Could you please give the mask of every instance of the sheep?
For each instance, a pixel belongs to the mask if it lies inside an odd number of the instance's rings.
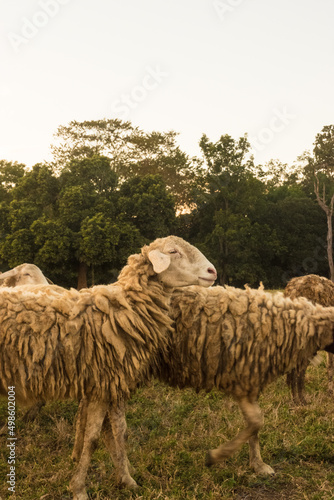
[[[334,283],[327,278],[312,274],[304,276],[296,277],[290,280],[286,286],[283,295],[292,299],[299,297],[304,297],[314,303],[317,303],[325,307],[334,306]],[[305,379],[306,367],[298,372],[296,368],[287,375],[287,382],[292,392],[293,401],[297,404],[306,404],[304,393]],[[334,356],[327,352],[327,358],[328,386],[329,392],[334,393]]]
[[[279,293],[272,295],[261,290],[216,287],[204,289],[195,286],[175,291],[171,301],[171,316],[175,322],[175,330],[170,331],[170,337],[168,361],[162,368],[160,378],[171,385],[209,391],[214,387],[220,389],[233,396],[238,403],[246,422],[246,427],[232,440],[214,450],[208,452],[206,464],[210,466],[229,457],[249,439],[250,449],[250,464],[257,474],[274,474],[273,469],[262,461],[258,433],[263,423],[263,418],[257,401],[260,394],[267,384],[296,367],[302,367],[306,365],[310,356],[317,350],[326,348],[334,353],[334,308],[326,308],[314,305],[304,298],[300,298],[293,301]]]
[[[158,370],[158,363],[167,353],[168,334],[172,329],[168,306],[172,291],[176,287],[195,284],[207,287],[213,284],[217,276],[216,270],[200,251],[180,238],[171,236],[160,238],[142,248],[141,253],[130,256],[127,265],[122,269],[117,282],[111,285],[100,285],[87,289],[62,291],[53,285],[43,285],[37,293],[36,287],[0,288],[0,394],[6,394],[8,386],[15,386],[17,403],[29,403],[40,400],[48,401],[68,398],[76,400],[86,399],[86,423],[81,427],[82,437],[80,458],[70,484],[74,500],[87,500],[85,481],[93,450],[98,440],[107,410],[117,419],[118,414],[123,415],[124,403],[139,384],[146,383]],[[136,483],[127,470],[119,479],[123,485],[135,487]],[[113,455],[113,459],[123,461],[123,456]],[[123,462],[115,470],[127,469]]]
[[[0,274],[0,285],[10,287],[20,286],[24,285],[45,284],[52,283],[45,277],[40,269],[36,265],[32,264],[24,263],[10,270]]]
[[[0,286],[13,287],[28,285],[37,285],[52,284],[51,280],[45,277],[41,270],[36,265],[28,263],[19,265],[10,270],[0,274]],[[34,420],[38,414],[41,408],[45,405],[45,401],[39,401],[28,410],[23,417],[24,420]],[[0,435],[4,434],[7,428],[6,425],[0,430]]]
[[[263,419],[257,400],[266,385],[298,366],[304,366],[315,350],[322,349],[334,353],[334,309],[314,305],[303,297],[293,301],[279,293],[272,295],[261,289],[257,290],[218,286],[206,289],[195,286],[175,290],[171,298],[170,315],[176,327],[169,332],[168,355],[160,359],[158,375],[160,380],[172,386],[185,387],[209,391],[215,387],[233,396],[238,403],[247,426],[231,441],[207,453],[206,465],[210,466],[231,456],[248,440],[250,448],[250,465],[257,474],[271,475],[275,473],[270,466],[264,463],[261,456],[258,433],[263,424]],[[124,408],[120,409],[117,414],[108,412],[104,422],[104,436],[107,447],[113,457],[123,457],[118,462],[120,478],[127,473],[128,464],[124,453],[126,424]],[[86,412],[84,401],[82,413]],[[78,433],[83,432],[77,428]]]

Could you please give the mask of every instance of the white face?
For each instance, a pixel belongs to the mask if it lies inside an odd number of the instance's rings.
[[[148,254],[153,266],[159,277],[159,281],[169,287],[177,287],[193,285],[198,285],[206,287],[212,286],[217,277],[216,269],[197,248],[191,245],[180,238],[172,237],[167,237],[163,246],[158,250],[153,250]]]
[[[17,285],[27,285],[34,284],[36,283],[36,279],[34,279],[34,277],[31,272],[27,271],[17,275]]]
[[[10,286],[32,285],[39,284],[47,284],[47,281],[43,274],[37,266],[30,264],[23,264],[15,268],[0,275],[0,284],[6,279],[10,279]]]

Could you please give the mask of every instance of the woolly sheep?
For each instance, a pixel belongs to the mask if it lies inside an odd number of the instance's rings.
[[[246,422],[246,427],[231,441],[208,453],[207,466],[230,457],[244,443],[249,440],[250,448],[250,464],[257,474],[273,474],[273,469],[262,461],[258,437],[258,433],[263,423],[263,419],[257,400],[264,387],[281,375],[290,371],[295,367],[304,367],[312,353],[319,349],[334,348],[334,308],[324,308],[312,304],[303,298],[293,301],[279,293],[272,295],[261,290],[216,287],[205,290],[195,286],[174,293],[171,304],[171,315],[175,322],[175,332],[171,332],[169,361],[165,366],[163,378],[173,385],[210,391],[214,386],[233,396],[238,403]]]
[[[299,297],[304,297],[314,303],[317,303],[325,307],[334,306],[334,284],[330,279],[312,274],[307,276],[295,277],[289,281],[284,291],[284,295],[293,299]],[[287,383],[291,389],[294,402],[298,404],[306,404],[304,393],[306,366],[304,369],[298,371],[297,369],[292,370],[287,376]],[[334,392],[334,358],[333,354],[327,353],[327,368],[329,384],[328,385],[329,392]]]
[[[214,386],[233,396],[238,403],[246,422],[246,427],[231,441],[208,453],[207,465],[211,465],[229,457],[249,440],[250,450],[250,464],[257,474],[274,474],[273,469],[262,461],[258,433],[263,424],[263,419],[257,400],[265,386],[283,374],[298,366],[304,366],[314,351],[325,348],[334,353],[334,308],[324,308],[315,305],[303,298],[293,301],[279,293],[272,295],[261,290],[226,288],[218,286],[207,289],[193,286],[174,291],[171,302],[170,314],[175,323],[175,330],[170,330],[168,355],[160,362],[159,379],[173,386],[191,387],[198,391],[202,389],[210,391]],[[128,466],[124,452],[126,423],[124,411],[116,415],[108,413],[104,426],[106,444],[112,456],[123,456],[122,470],[118,470],[119,476],[126,475]]]
[[[47,284],[51,282],[45,277],[40,269],[34,264],[24,263],[10,270],[0,274],[0,285],[8,287],[12,287],[24,285]]]
[[[86,424],[82,429],[82,450],[79,461],[70,485],[75,500],[86,500],[85,480],[92,453],[98,439],[107,410],[111,408],[115,415],[123,412],[124,402],[140,383],[146,382],[158,369],[158,361],[166,354],[168,334],[172,329],[172,322],[168,315],[168,305],[173,287],[195,284],[207,287],[214,283],[217,275],[214,267],[197,249],[178,237],[172,236],[159,239],[142,249],[141,253],[130,256],[116,283],[108,286],[99,285],[89,289],[64,291],[60,293],[60,287],[49,285],[40,286],[40,292],[36,292],[36,287],[0,288],[0,394],[7,394],[7,386],[14,386],[18,403],[69,398],[79,400],[84,397],[87,401],[86,414]],[[129,486],[137,485],[127,470],[126,475],[119,480]]]
[[[28,285],[43,285],[51,282],[47,279],[42,272],[36,265],[28,263],[24,263],[10,270],[0,274],[0,286],[13,287]],[[37,415],[40,409],[45,403],[43,402],[39,402],[27,411],[24,416],[24,420],[33,420]],[[6,424],[0,431],[0,435],[4,434],[7,430]]]

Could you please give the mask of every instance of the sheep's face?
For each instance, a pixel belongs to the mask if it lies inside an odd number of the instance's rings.
[[[3,282],[7,286],[13,287],[18,286],[25,285],[46,284],[48,283],[45,277],[38,267],[32,264],[22,264],[4,273],[0,274],[0,286]]]
[[[174,236],[159,239],[152,243],[147,249],[148,258],[152,264],[153,270],[157,273],[159,281],[167,287],[178,287],[192,285],[200,285],[206,287],[211,286],[215,281],[217,277],[217,273],[214,267],[199,250],[182,239]]]

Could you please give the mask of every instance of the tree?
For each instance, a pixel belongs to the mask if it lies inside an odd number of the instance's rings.
[[[121,170],[126,171],[130,177],[152,175],[159,174],[164,181],[167,191],[173,195],[176,205],[180,207],[189,204],[189,200],[190,194],[189,190],[190,182],[195,174],[195,168],[194,159],[190,159],[186,153],[184,153],[176,143],[177,133],[173,131],[164,133],[158,132],[145,133],[137,130],[132,139],[133,146],[135,146],[130,157],[125,159],[126,161]]]
[[[62,168],[74,160],[80,160],[94,156],[104,156],[110,158],[114,169],[121,160],[124,154],[128,154],[128,149],[131,142],[131,138],[135,130],[130,122],[124,122],[118,119],[103,119],[99,120],[92,120],[80,122],[72,121],[66,126],[60,126],[55,134],[56,144],[51,145],[51,149],[53,153],[55,162],[58,168]]]
[[[24,169],[20,166],[15,165],[13,171],[6,179],[11,179],[7,186],[7,195],[0,205],[1,220],[0,224],[2,235],[0,246],[0,255],[3,261],[8,262],[10,266],[15,266],[24,262],[34,262],[36,257],[37,247],[35,243],[34,236],[31,230],[31,225],[42,215],[47,212],[51,215],[53,211],[52,206],[57,196],[57,181],[53,176],[52,170],[49,166],[38,164],[33,167],[31,171]]]
[[[333,229],[332,225],[334,202],[334,125],[323,126],[322,131],[317,135],[314,143],[313,156],[305,154],[301,159],[306,160],[305,170],[306,176],[313,175],[313,183],[314,191],[318,204],[325,213],[327,224],[327,255],[330,274],[330,279],[334,281],[333,243]]]
[[[119,268],[124,265],[129,254],[133,253],[139,250],[143,242],[143,238],[138,230],[133,224],[122,221],[117,216],[114,220],[103,213],[97,213],[91,217],[87,217],[81,224],[79,253],[82,260],[87,266],[91,266],[94,275],[96,267],[100,266],[106,263],[112,263],[113,267]],[[82,283],[78,282],[78,288],[82,287]],[[92,281],[94,282],[94,276]]]
[[[264,196],[264,187],[261,181],[255,177],[253,160],[248,157],[250,146],[246,137],[242,137],[237,140],[228,135],[224,135],[214,144],[204,134],[199,142],[204,156],[204,164],[199,170],[198,182],[194,196],[195,209],[192,215],[192,227],[189,236],[216,264],[221,285],[233,281],[236,285],[247,281],[253,284],[257,279],[259,272],[255,273],[249,264],[255,256],[256,250],[262,243],[256,243],[261,227],[255,224],[256,220],[255,216]],[[266,233],[270,228],[262,228]]]
[[[48,277],[60,284],[71,287],[76,277],[78,289],[88,285],[88,271],[98,274],[98,279],[106,280],[111,271],[123,267],[129,255],[138,251],[144,243],[159,236],[164,236],[170,232],[175,220],[174,201],[172,195],[167,192],[163,181],[159,175],[134,176],[126,181],[119,187],[118,177],[110,166],[110,159],[100,155],[74,159],[57,171],[50,165],[37,164],[30,170],[18,168],[11,173],[3,170],[3,184],[2,188],[5,192],[4,200],[0,204],[0,257],[12,267],[26,261],[39,265]]]
[[[4,160],[0,160],[0,203],[11,199],[11,190],[15,187],[25,174],[25,165],[15,162],[11,162]]]
[[[97,266],[106,263],[114,263],[118,242],[120,238],[120,233],[126,229],[116,214],[117,192],[117,177],[110,167],[110,160],[104,156],[94,155],[88,158],[74,159],[63,169],[59,177],[60,189],[58,201],[58,222],[62,228],[61,235],[70,241],[70,253],[77,263],[78,271],[78,288],[87,287],[87,270],[94,262]]]
[[[188,198],[189,176],[193,175],[194,167],[193,162],[180,148],[176,143],[177,132],[171,131],[163,133],[155,131],[147,133],[137,127],[133,127],[130,122],[126,122],[116,119],[111,120],[102,119],[82,122],[71,121],[67,126],[60,126],[55,135],[57,144],[51,146],[56,166],[60,171],[68,164],[98,155],[107,157],[109,159],[111,171],[115,173],[120,183],[130,179],[137,175],[141,176],[159,174],[163,178],[167,190],[173,194],[178,205],[187,204]]]
[[[276,234],[278,245],[272,252],[267,254],[265,258],[272,257],[265,266],[266,270],[266,276],[271,286],[275,288],[283,288],[292,277],[310,273],[327,274],[326,251],[326,244],[323,237],[326,226],[320,209],[312,195],[305,194],[303,186],[294,184],[284,185],[273,186],[266,192],[266,202],[258,217],[261,226],[266,225],[271,228],[271,232]]]
[[[166,191],[166,187],[164,182],[160,175],[147,175],[143,177],[136,176],[123,183],[119,190],[118,210],[123,220],[134,225],[147,242],[159,237],[165,236],[171,233],[175,223],[175,213],[174,200],[172,195]]]

